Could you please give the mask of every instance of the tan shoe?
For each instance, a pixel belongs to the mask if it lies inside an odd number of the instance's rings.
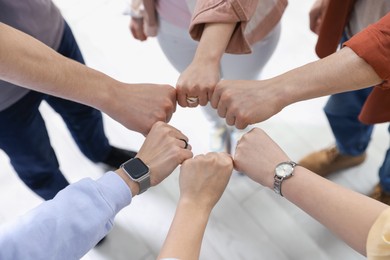
[[[336,146],[328,148],[315,152],[311,153],[299,161],[298,164],[318,174],[319,175],[324,177],[334,172],[346,169],[360,164],[364,161],[366,157],[366,153],[356,156],[344,155],[340,154],[340,153]]]
[[[380,185],[381,184],[377,184],[374,189],[374,190],[369,196],[374,199],[379,201],[385,204],[390,205],[390,194],[384,191]]]

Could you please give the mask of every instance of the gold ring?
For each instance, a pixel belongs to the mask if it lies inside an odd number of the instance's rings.
[[[199,98],[197,97],[187,97],[186,99],[189,104],[194,104],[199,102]]]

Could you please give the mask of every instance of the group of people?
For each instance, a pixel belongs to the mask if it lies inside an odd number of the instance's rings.
[[[1,96],[0,127],[0,147],[10,156],[11,162],[20,176],[26,159],[31,161],[25,168],[36,168],[37,175],[27,171],[24,180],[41,197],[49,200],[14,221],[0,226],[0,259],[79,259],[103,238],[112,228],[115,216],[119,211],[131,203],[132,198],[163,181],[180,164],[180,197],[172,224],[159,255],[158,259],[198,259],[203,235],[211,212],[227,185],[233,168],[263,186],[268,187],[295,204],[330,229],[353,248],[370,259],[387,259],[390,255],[390,231],[387,227],[390,220],[390,209],[386,204],[333,183],[312,171],[303,161],[294,163],[262,129],[255,128],[247,132],[237,141],[237,145],[194,157],[188,137],[184,133],[168,124],[178,104],[184,107],[208,106],[207,114],[215,113],[227,122],[222,128],[223,143],[227,142],[229,133],[267,119],[292,103],[321,96],[360,90],[376,85],[360,103],[358,114],[350,115],[348,110],[341,115],[371,124],[390,121],[390,107],[385,106],[390,96],[387,84],[390,73],[387,65],[390,58],[390,14],[384,11],[387,1],[377,1],[379,11],[384,12],[383,18],[369,22],[351,35],[343,29],[362,23],[352,23],[354,17],[367,17],[357,11],[363,10],[365,0],[356,1],[318,0],[311,14],[313,31],[326,35],[326,23],[337,10],[345,10],[344,14],[338,13],[341,27],[348,39],[337,36],[335,41],[343,41],[343,48],[326,52],[326,57],[267,80],[256,80],[258,74],[271,54],[279,34],[279,21],[287,2],[282,0],[247,1],[243,0],[219,1],[142,1],[143,10],[139,2],[135,1],[131,29],[137,39],[143,40],[158,33],[160,45],[171,62],[181,73],[176,86],[152,84],[128,84],[120,82],[67,57],[73,58],[78,49],[69,29],[58,10],[50,0],[41,1],[0,1],[0,78],[12,86],[0,85]],[[36,108],[44,99],[63,116],[81,150],[93,161],[107,162],[113,149],[106,139],[101,142],[108,147],[104,154],[94,155],[96,140],[104,136],[104,132],[93,134],[101,125],[90,126],[87,120],[96,123],[102,111],[128,128],[146,135],[146,139],[138,153],[115,148],[122,156],[116,155],[115,171],[110,171],[97,180],[85,178],[69,186],[60,171],[46,134],[31,149],[38,149],[43,141],[43,150],[21,152],[25,141],[36,138],[34,132],[20,133],[26,129],[2,129],[26,110],[31,110],[31,114],[19,122],[32,129],[45,132],[41,117]],[[141,172],[147,179],[137,177],[121,164],[137,160],[147,171]],[[80,108],[74,108],[76,123],[68,113],[72,108],[60,106],[61,102],[82,103],[95,112],[85,112]],[[185,55],[170,54],[173,45],[177,52],[187,40],[193,47]],[[238,67],[226,60],[241,58],[240,54],[253,52]],[[26,22],[27,18],[17,13],[28,9],[38,24]],[[41,25],[57,28],[53,34],[47,35]],[[43,11],[50,18],[51,24],[39,20]],[[49,170],[49,179],[40,175],[42,170]],[[249,74],[235,74],[231,71],[241,69]],[[342,155],[343,151],[337,138],[337,152]],[[192,39],[186,36],[184,28],[189,27]],[[327,107],[337,106],[332,96]],[[173,17],[173,8],[184,12]],[[328,113],[343,111],[334,107]],[[28,177],[41,184],[30,184]],[[381,194],[386,191],[381,179]],[[19,136],[20,140],[13,141],[12,135]],[[246,70],[245,65],[253,68],[252,72]],[[54,172],[47,164],[56,166]],[[60,51],[64,45],[70,50]],[[38,153],[31,158],[29,153]]]

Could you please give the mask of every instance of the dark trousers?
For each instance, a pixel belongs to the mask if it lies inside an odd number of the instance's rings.
[[[61,115],[77,145],[86,157],[95,162],[99,162],[106,159],[111,148],[104,132],[103,125],[102,114],[97,110],[93,108],[73,102],[33,91],[31,91],[20,100],[8,108],[0,112],[0,148],[4,150],[9,157],[12,165],[22,181],[32,190],[37,194],[46,200],[53,198],[58,192],[69,184],[59,168],[59,164],[53,149],[51,145],[45,123],[38,109],[44,99],[55,111]],[[84,64],[83,58],[76,41],[69,26],[66,23],[62,39],[58,52],[63,55]]]

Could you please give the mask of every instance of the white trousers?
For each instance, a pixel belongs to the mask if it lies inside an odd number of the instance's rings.
[[[233,79],[252,80],[259,79],[262,70],[272,55],[280,37],[281,28],[280,23],[261,41],[256,43],[252,47],[252,53],[240,55],[224,54],[221,60],[221,78],[226,79]],[[193,40],[186,29],[178,27],[160,18],[159,30],[157,38],[160,46],[165,55],[175,69],[180,73],[184,71],[190,64],[195,54],[198,42]],[[225,124],[225,120],[219,117],[216,110],[214,109],[209,104],[203,108],[203,109],[208,119],[213,122],[215,127],[219,127]]]

